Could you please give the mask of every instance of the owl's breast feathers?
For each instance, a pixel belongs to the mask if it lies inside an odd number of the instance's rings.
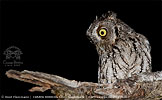
[[[118,79],[124,79],[128,77],[131,77],[132,74],[136,74],[144,72],[150,72],[151,70],[151,60],[150,51],[151,49],[148,40],[142,35],[135,33],[131,33],[133,34],[127,34],[123,37],[116,40],[114,45],[112,45],[111,50],[110,50],[106,53],[102,53],[100,56],[100,61],[101,59],[99,66],[100,64],[99,71],[99,82],[102,83],[110,83],[114,82]]]

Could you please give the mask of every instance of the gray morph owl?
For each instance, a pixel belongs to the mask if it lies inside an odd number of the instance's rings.
[[[132,76],[133,74],[137,74],[145,72],[151,72],[151,57],[150,52],[151,48],[149,43],[145,36],[135,32],[135,31],[126,24],[119,19],[117,18],[115,13],[109,11],[109,12],[103,15],[99,18],[96,18],[87,31],[87,35],[90,39],[91,41],[96,47],[99,57],[98,82],[101,83],[113,83],[117,81],[119,79],[125,79]]]

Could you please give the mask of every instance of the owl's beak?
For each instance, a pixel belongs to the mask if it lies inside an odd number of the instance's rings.
[[[87,37],[90,42],[93,43],[93,41],[91,37],[87,34]]]
[[[87,35],[88,40],[89,38],[90,43],[95,44],[97,44],[97,40],[94,40],[96,39],[91,36]]]
[[[89,28],[86,33],[86,35],[92,44],[97,44],[97,40],[95,38],[94,36],[93,38],[92,31],[89,31],[92,29]]]

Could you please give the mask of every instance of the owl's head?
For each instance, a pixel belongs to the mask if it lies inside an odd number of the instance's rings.
[[[115,42],[115,38],[116,40],[118,33],[117,35],[116,28],[117,28],[116,25],[117,22],[116,15],[115,13],[109,11],[109,12],[103,15],[101,15],[103,16],[99,18],[95,18],[97,19],[92,23],[87,31],[87,35],[90,39],[92,43],[97,44],[113,44]]]

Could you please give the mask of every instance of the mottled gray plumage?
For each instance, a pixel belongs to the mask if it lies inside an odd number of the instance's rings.
[[[108,13],[97,19],[92,23],[87,31],[87,35],[90,39],[93,44],[95,44],[99,57],[99,63],[98,78],[98,82],[101,83],[113,83],[117,81],[117,79],[124,79],[130,77],[134,74],[138,74],[144,72],[151,72],[151,57],[150,52],[151,48],[147,39],[142,35],[136,32],[126,24],[119,19],[116,18],[116,14],[112,12],[109,11]]]

